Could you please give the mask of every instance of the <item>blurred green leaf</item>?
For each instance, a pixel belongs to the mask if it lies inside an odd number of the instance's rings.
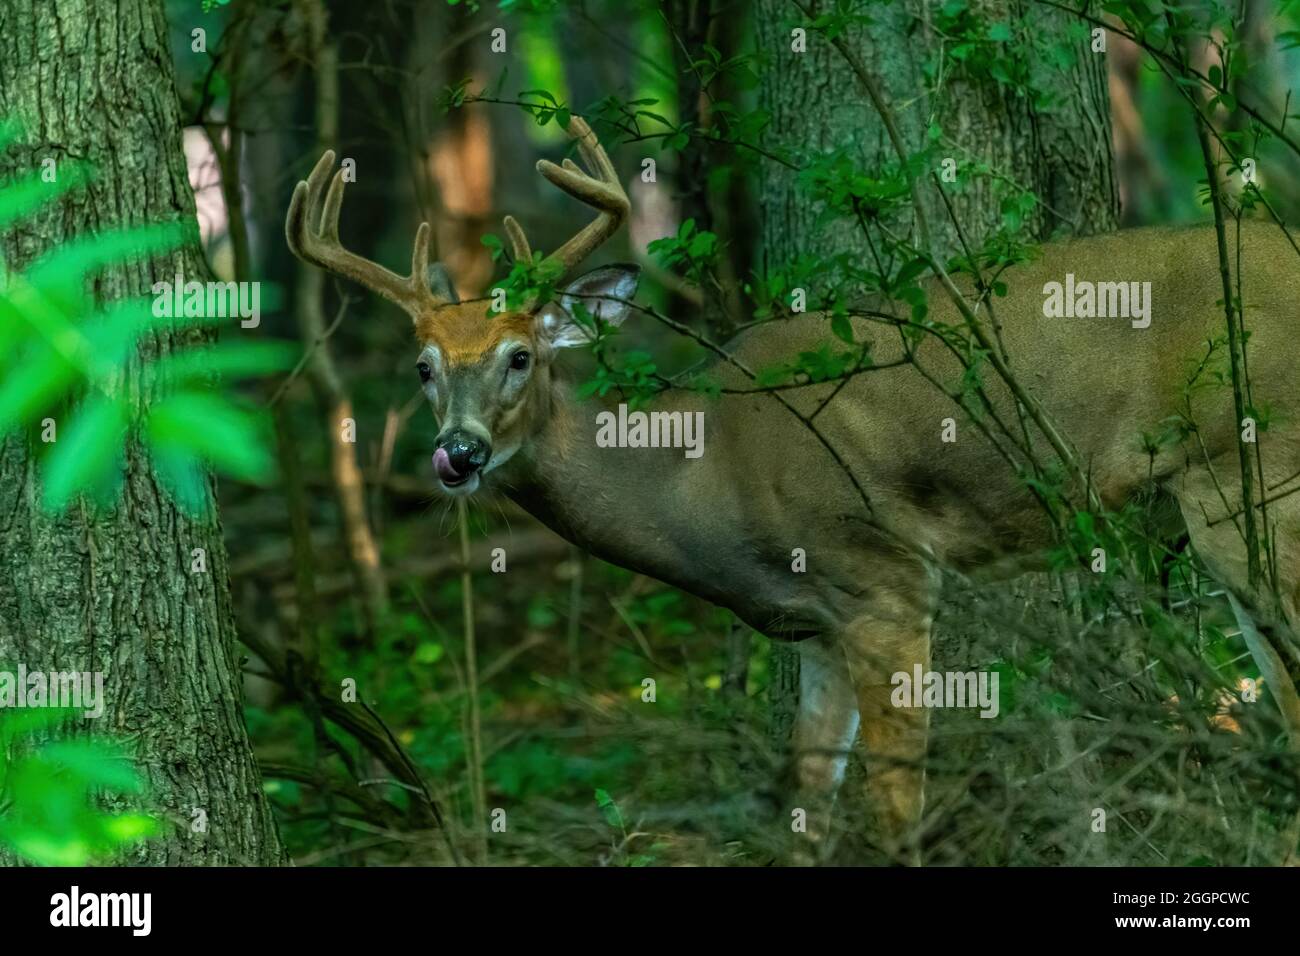
[[[0,228],[30,213],[66,192],[82,185],[90,178],[85,169],[77,164],[67,163],[58,169],[58,176],[54,182],[45,182],[40,171],[0,186]]]
[[[100,741],[88,739],[77,739],[46,744],[42,749],[42,757],[65,773],[67,778],[86,788],[105,788],[123,792],[140,792],[142,785],[138,776],[122,753]]]
[[[274,462],[261,433],[256,416],[218,394],[190,390],[170,395],[156,402],[149,411],[145,430],[148,441],[156,453],[174,456],[188,455],[211,463],[229,474],[257,482],[268,480],[274,474]]]
[[[113,477],[120,473],[121,450],[127,423],[126,409],[121,399],[95,396],[81,407],[56,442],[44,462],[43,481],[44,506],[52,511],[62,509],[81,488],[92,488],[101,492],[108,486],[116,486]]]
[[[36,737],[72,715],[67,710],[0,711],[0,801],[0,844],[32,863],[48,866],[76,866],[109,861],[114,853],[127,844],[157,834],[162,829],[156,819],[138,810],[112,814],[99,807],[98,796],[106,790],[119,794],[143,794],[144,786],[121,744],[92,736],[38,743]]]

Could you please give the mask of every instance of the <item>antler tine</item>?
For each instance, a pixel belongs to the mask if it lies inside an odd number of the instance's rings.
[[[603,182],[617,184],[618,180],[616,172],[611,161],[588,124],[580,118],[574,117],[570,125],[570,134],[576,141],[580,152],[587,164]],[[566,166],[577,166],[570,161],[566,161]]]
[[[515,261],[531,261],[532,255],[531,248],[523,229],[515,218],[509,214],[504,217],[503,223],[512,247],[512,255]]]
[[[321,186],[329,179],[329,172],[333,169],[335,158],[333,150],[328,150],[321,158],[313,168],[306,182],[308,206],[306,211],[307,221],[307,228],[313,231],[318,231],[321,217],[321,208],[324,197]]]
[[[291,251],[305,261],[310,261],[303,241],[311,227],[308,222],[316,220],[315,199],[319,192],[318,187],[325,174],[333,165],[335,155],[332,150],[327,150],[318,161],[306,181],[300,181],[295,187],[286,217],[286,239]]]
[[[612,162],[587,123],[578,116],[571,116],[567,130],[568,135],[576,141],[579,151],[592,173],[585,172],[578,164],[565,157],[560,166],[543,159],[537,162],[536,168],[546,179],[568,194],[599,211],[594,219],[547,257],[546,262],[558,262],[562,264],[561,278],[568,276],[574,268],[617,230],[630,214],[630,202],[620,183]],[[515,259],[531,259],[531,248],[523,230],[512,216],[507,216],[504,221]]]
[[[344,171],[340,168],[330,182],[329,188],[325,196],[319,219],[318,236],[325,240],[337,243],[339,239],[338,227],[345,184],[344,179]]]
[[[291,251],[302,260],[363,285],[397,305],[415,318],[448,301],[432,292],[428,284],[429,248],[431,230],[427,221],[419,226],[413,243],[411,274],[400,276],[372,261],[348,251],[339,240],[339,221],[345,186],[343,170],[337,171],[331,179],[327,190],[323,189],[325,180],[334,164],[334,151],[325,151],[306,181],[297,183],[286,218],[286,238]]]
[[[431,229],[428,222],[420,222],[413,245],[411,273],[408,280],[412,286],[413,291],[417,288],[425,292],[429,292],[426,281],[429,265],[429,246],[431,234]]]
[[[547,258],[563,263],[565,276],[614,233],[630,213],[630,202],[605,151],[586,122],[577,116],[570,119],[568,133],[577,143],[579,151],[595,175],[583,171],[576,163],[566,159],[561,167],[543,160],[537,164],[538,171],[548,180],[573,197],[599,210],[597,217]]]

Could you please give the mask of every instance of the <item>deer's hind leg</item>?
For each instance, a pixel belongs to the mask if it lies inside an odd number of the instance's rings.
[[[1254,510],[1262,537],[1265,519],[1273,559],[1274,583],[1268,562],[1261,556],[1262,580],[1257,587],[1250,583],[1248,553],[1242,530],[1240,478],[1236,456],[1221,456],[1210,466],[1194,467],[1182,476],[1174,490],[1193,546],[1210,573],[1265,627],[1279,631],[1293,663],[1300,663],[1293,643],[1300,625],[1300,493],[1282,494],[1296,482],[1278,484],[1285,475],[1295,472],[1300,465],[1300,453],[1270,469],[1266,507]],[[1253,495],[1258,502],[1262,493],[1256,487]]]
[[[873,589],[867,609],[840,635],[861,717],[859,737],[866,761],[868,803],[873,807],[883,848],[897,861],[912,864],[919,863],[920,827],[923,811],[930,713],[924,707],[894,706],[894,675],[901,673],[912,676],[917,665],[926,672],[930,665],[930,631],[938,589],[927,570],[918,568]]]
[[[1225,587],[1243,638],[1252,657],[1284,718],[1293,751],[1300,752],[1300,703],[1291,674],[1300,669],[1300,646],[1297,642],[1298,611],[1300,604],[1300,494],[1278,494],[1286,488],[1279,462],[1278,477],[1269,476],[1266,507],[1255,509],[1261,526],[1267,520],[1267,538],[1274,559],[1270,562],[1261,556],[1261,580],[1253,585],[1250,579],[1247,545],[1242,531],[1241,510],[1240,480],[1235,457],[1227,461],[1225,456],[1209,467],[1194,468],[1182,477],[1176,490],[1193,547],[1212,575]]]

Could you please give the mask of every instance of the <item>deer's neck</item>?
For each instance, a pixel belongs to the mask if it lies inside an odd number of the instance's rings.
[[[702,456],[688,461],[679,447],[602,447],[596,442],[598,413],[616,411],[618,402],[577,401],[562,383],[552,390],[550,411],[535,437],[502,467],[501,484],[511,498],[553,530],[599,558],[681,588],[736,612],[753,626],[770,633],[811,634],[833,615],[804,584],[802,575],[789,573],[789,540],[803,540],[807,525],[800,512],[737,524],[735,501],[719,501],[716,495],[738,486],[735,468],[749,469],[732,446],[701,446]],[[693,414],[727,415],[725,401],[712,404],[694,392],[670,391],[656,398],[655,410]],[[722,442],[729,430],[715,418],[704,442]]]
[[[599,447],[595,440],[599,412],[616,410],[617,403],[575,399],[570,382],[554,382],[543,426],[503,469],[504,490],[513,500],[559,534],[604,559],[658,576],[681,574],[678,546],[684,534],[669,500],[673,467],[680,466],[681,450],[633,449]]]

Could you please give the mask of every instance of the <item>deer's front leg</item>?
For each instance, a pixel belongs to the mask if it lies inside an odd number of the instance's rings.
[[[799,643],[800,669],[799,703],[792,736],[792,754],[796,784],[795,807],[804,810],[806,830],[795,837],[793,858],[796,863],[807,865],[823,860],[830,851],[829,831],[835,795],[843,775],[859,722],[858,706],[842,648],[837,641],[827,638],[812,638]]]
[[[911,675],[917,663],[923,672],[929,669],[932,596],[926,588],[901,589],[876,595],[869,611],[854,621],[841,637],[861,717],[860,740],[866,757],[868,802],[873,807],[884,849],[902,863],[919,864],[919,827],[924,806],[925,767],[930,713],[924,708],[894,706],[892,676],[901,672]]]

